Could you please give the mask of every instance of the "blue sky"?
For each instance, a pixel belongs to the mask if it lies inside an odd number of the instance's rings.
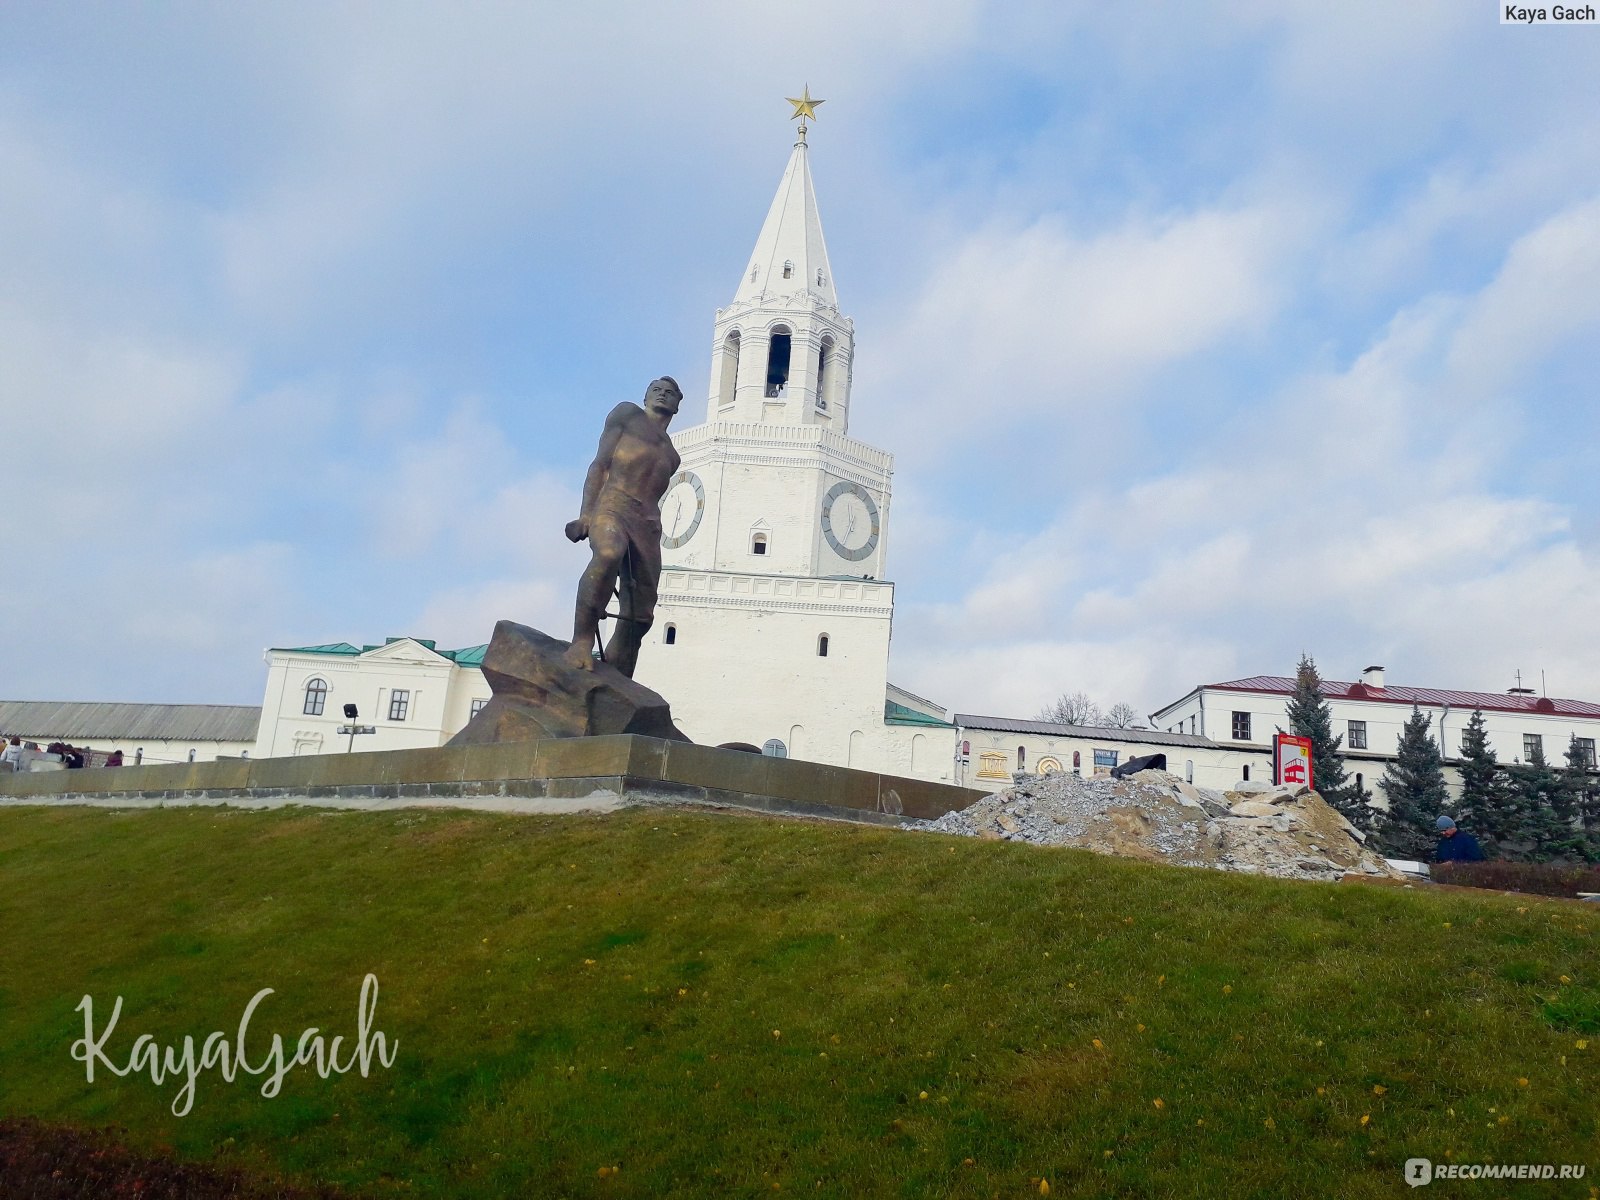
[[[1600,698],[1600,494],[1595,467],[1600,387],[1600,28],[1502,27],[1490,3],[1226,3],[1144,6],[934,1],[906,10],[825,0],[807,5],[49,5],[0,6],[0,696],[259,703],[263,647],[413,634],[454,646],[482,642],[498,616],[563,628],[584,552],[562,540],[603,413],[662,372],[685,384],[684,425],[702,417],[714,310],[730,297],[789,152],[786,94],[824,96],[811,156],[842,305],[858,326],[851,433],[898,456],[889,572],[899,585],[892,676],[959,710],[1027,715],[1064,690],[1152,710],[1201,681],[1290,670],[1303,648],[1335,679],[1381,661],[1397,683],[1498,690],[1545,670],[1552,694]]]

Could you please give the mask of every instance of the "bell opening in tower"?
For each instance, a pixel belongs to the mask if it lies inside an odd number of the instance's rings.
[[[738,330],[729,332],[724,341],[722,349],[721,371],[718,390],[718,408],[727,407],[735,402],[741,338]]]
[[[789,375],[791,351],[791,336],[787,328],[780,331],[774,331],[771,335],[766,377],[765,396],[769,398],[783,397],[786,393],[786,388]]]

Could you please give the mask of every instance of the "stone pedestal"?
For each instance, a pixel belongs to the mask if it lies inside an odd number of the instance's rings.
[[[657,693],[598,660],[590,670],[574,669],[562,659],[569,644],[512,621],[498,622],[481,668],[494,693],[490,702],[448,744],[453,745],[621,734],[631,734],[683,742],[690,741],[672,722],[669,704]]]

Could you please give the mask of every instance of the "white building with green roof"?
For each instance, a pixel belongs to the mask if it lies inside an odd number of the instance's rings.
[[[362,647],[346,642],[266,650],[268,677],[254,752],[256,757],[280,757],[345,751],[352,741],[337,730],[352,723],[345,715],[346,704],[356,705],[358,726],[371,726],[374,732],[354,738],[355,750],[370,751],[430,747],[445,744],[492,695],[480,668],[486,645],[440,651],[432,640],[398,637]]]

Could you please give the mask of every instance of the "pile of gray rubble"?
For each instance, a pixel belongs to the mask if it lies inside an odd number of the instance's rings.
[[[940,832],[1045,845],[1069,846],[1149,861],[1310,880],[1336,880],[1348,873],[1399,878],[1378,853],[1363,846],[1363,836],[1335,809],[1309,788],[1241,782],[1228,792],[1196,787],[1165,771],[1145,770],[1124,778],[1083,778],[1067,772],[1016,776],[1014,786],[922,826]]]

